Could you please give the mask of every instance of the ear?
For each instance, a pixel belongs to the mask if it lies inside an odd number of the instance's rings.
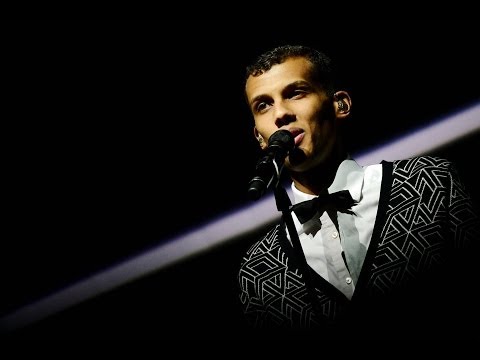
[[[335,92],[334,97],[334,103],[335,113],[338,119],[339,118],[343,118],[341,119],[348,117],[351,111],[352,103],[351,97],[350,96],[348,92],[342,90],[340,91]]]
[[[263,151],[267,146],[267,145],[263,137],[258,131],[256,127],[254,127],[254,135],[257,140],[258,141],[261,148]]]

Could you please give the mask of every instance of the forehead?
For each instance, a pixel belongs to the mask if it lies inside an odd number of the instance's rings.
[[[248,77],[246,84],[246,93],[249,98],[255,97],[263,94],[267,94],[276,89],[280,89],[296,81],[302,81],[311,82],[311,76],[312,64],[307,59],[298,57],[296,58],[289,58],[283,63],[274,65],[270,70],[256,77],[252,76]]]

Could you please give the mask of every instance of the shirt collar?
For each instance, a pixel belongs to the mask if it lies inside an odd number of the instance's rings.
[[[354,159],[345,159],[339,166],[332,184],[328,187],[328,192],[331,193],[342,190],[349,190],[352,197],[356,202],[359,202],[361,198],[361,193],[363,185],[364,174],[364,170]],[[296,188],[292,181],[291,187],[295,204],[304,201],[312,199],[317,196],[308,194],[307,194]]]

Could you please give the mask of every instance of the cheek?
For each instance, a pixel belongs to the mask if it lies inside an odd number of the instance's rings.
[[[255,116],[254,119],[255,128],[257,129],[259,133],[264,133],[268,127],[268,122],[265,117],[261,116]]]
[[[268,139],[270,135],[274,133],[274,132],[279,129],[274,124],[267,122],[255,121],[255,126],[259,134],[263,136],[264,139]]]
[[[330,147],[332,143],[334,143],[336,139],[336,130],[334,124],[330,121],[323,121],[322,123],[318,124],[311,128],[312,132],[312,147],[320,150],[321,151]]]

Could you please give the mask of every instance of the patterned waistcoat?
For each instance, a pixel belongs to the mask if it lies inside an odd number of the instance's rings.
[[[250,247],[243,257],[238,276],[241,302],[244,314],[250,324],[257,328],[288,328],[309,329],[358,322],[389,322],[405,320],[407,316],[418,316],[434,308],[432,301],[442,300],[441,311],[453,311],[448,308],[457,295],[448,284],[455,282],[462,273],[457,270],[472,245],[478,243],[480,231],[479,221],[471,200],[452,163],[442,158],[427,156],[420,156],[409,159],[383,163],[383,176],[378,210],[371,241],[352,299],[348,300],[344,295],[310,268],[305,268],[287,239],[283,220],[275,226],[261,239]]]

